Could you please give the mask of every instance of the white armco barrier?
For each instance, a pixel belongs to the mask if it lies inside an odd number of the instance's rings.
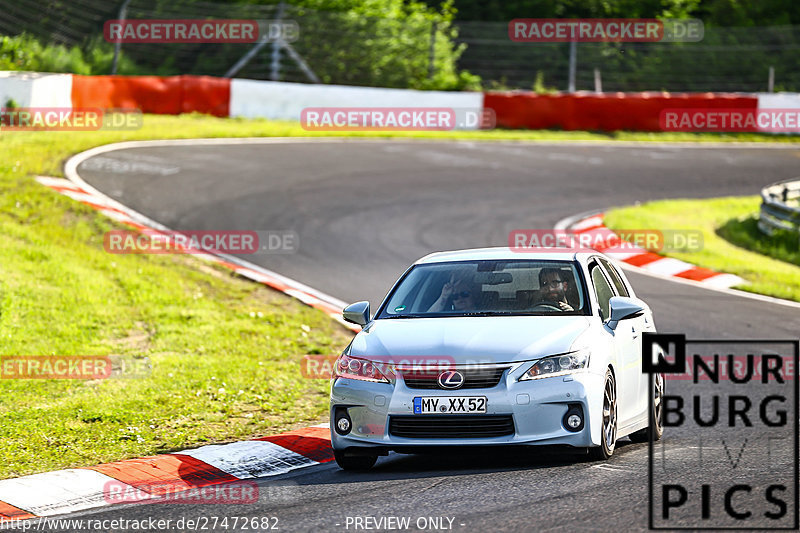
[[[789,110],[795,110],[800,111],[800,93],[758,93],[758,111],[773,109],[779,109],[784,111]],[[795,124],[795,131],[790,132],[788,131],[782,133],[797,133]]]
[[[302,110],[306,108],[337,107],[356,108],[426,108],[430,107],[474,110],[479,113],[483,108],[483,93],[470,92],[419,91],[413,90],[307,84],[233,79],[231,82],[230,117],[263,118],[300,121]],[[474,125],[463,129],[476,129]]]
[[[758,109],[800,109],[800,93],[758,93]]]
[[[6,107],[9,100],[13,100],[18,107],[36,107],[71,108],[72,74],[54,74],[14,71],[0,71],[0,107]]]

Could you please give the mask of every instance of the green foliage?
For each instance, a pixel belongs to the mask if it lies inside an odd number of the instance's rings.
[[[789,90],[797,90],[800,86],[800,56],[795,52],[800,40],[800,32],[790,27],[758,28],[729,28],[707,27],[701,43],[674,43],[647,46],[622,43],[580,43],[579,48],[579,65],[585,71],[596,66],[609,75],[603,80],[606,90],[729,91],[766,91],[769,67],[774,66],[779,84]]]
[[[58,44],[43,45],[35,38],[25,34],[12,37],[6,36],[0,37],[0,70],[15,70],[45,72],[61,72],[85,75],[100,74],[109,74],[113,55],[113,45],[104,42],[99,38],[90,41],[85,54],[79,46],[68,47]],[[124,73],[131,72],[133,65],[123,54],[117,72]]]
[[[456,29],[452,27],[452,9],[447,5],[438,13],[426,9],[420,4],[407,4],[399,0],[383,1],[383,12],[379,17],[368,0],[361,9],[338,12],[316,12],[297,10],[303,36],[294,46],[324,83],[330,83],[420,89],[458,90],[468,88],[476,89],[480,80],[466,72],[458,73],[456,62],[465,46],[455,46]],[[431,66],[431,50],[434,54]]]
[[[506,21],[517,18],[700,18],[709,26],[756,26],[800,24],[800,3],[789,0],[564,0],[454,0],[458,20]],[[434,8],[442,4],[442,0],[424,0],[428,5]]]
[[[732,219],[719,228],[718,233],[723,238],[736,245],[758,253],[800,266],[800,235],[796,232],[785,230],[776,230],[773,234],[768,236],[761,232],[758,226],[758,215]]]
[[[532,89],[535,93],[540,94],[552,94],[558,92],[556,88],[550,87],[545,86],[544,79],[544,72],[540,70],[537,71],[535,80]]]
[[[639,91],[754,92],[767,90],[769,66],[775,67],[775,91],[800,91],[800,57],[796,52],[800,44],[800,3],[792,0],[455,0],[456,24],[471,45],[459,58],[459,66],[482,77],[486,89],[499,85],[524,90],[535,84],[534,73],[541,70],[548,82],[562,90],[567,88],[568,43],[512,43],[507,38],[507,23],[516,18],[638,18],[701,19],[705,27],[705,37],[698,43],[580,43],[577,48],[577,90],[593,89],[593,69],[600,69],[605,91]],[[425,0],[434,9],[442,0]]]
[[[454,12],[451,0],[434,9],[420,2],[400,0],[295,0],[287,2],[283,18],[297,22],[300,28],[299,40],[290,44],[324,83],[382,87],[449,90],[480,90],[480,78],[457,68],[457,62],[465,47],[456,44],[457,30],[452,23]],[[118,73],[167,75],[188,74],[221,76],[245,54],[251,45],[233,44],[124,44]],[[79,46],[68,47],[58,44],[44,45],[31,36],[5,37],[0,52],[0,69],[87,74],[106,74],[110,72],[113,55],[113,45],[104,41],[99,33],[89,37]],[[232,2],[226,7],[226,18],[255,18],[254,13],[276,13],[263,10],[265,5],[275,5],[274,1]],[[261,79],[268,76],[272,45],[267,45],[238,76]],[[281,65],[281,79],[288,81],[306,81],[298,67],[283,51]],[[205,8],[199,1],[183,0],[180,5],[189,18],[203,15]],[[153,8],[153,14],[174,9],[172,0],[161,0]]]
[[[458,68],[457,63],[466,46],[456,44],[457,30],[453,25],[454,10],[449,0],[435,10],[422,3],[399,0],[295,0],[287,3],[283,18],[297,22],[300,29],[298,40],[290,44],[324,84],[336,84],[433,90],[480,90],[480,78]],[[247,49],[235,44],[185,50],[178,65],[170,62],[178,52],[165,54],[160,50],[148,55],[145,48],[131,50],[142,70],[148,73],[170,74],[181,73],[221,75],[242,56]],[[267,45],[237,77],[263,79],[269,71],[272,45]],[[288,81],[307,81],[284,51],[281,63],[281,79]],[[231,8],[236,15],[245,16],[241,4]]]

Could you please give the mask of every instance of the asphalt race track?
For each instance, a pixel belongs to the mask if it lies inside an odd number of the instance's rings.
[[[611,146],[607,145],[394,141],[387,140],[320,142],[298,139],[289,143],[133,148],[106,153],[87,160],[78,169],[82,178],[103,192],[174,230],[294,230],[301,241],[297,254],[248,256],[249,260],[347,301],[369,299],[375,307],[396,277],[415,259],[437,250],[506,245],[508,232],[514,229],[547,229],[566,215],[653,199],[757,194],[765,184],[800,175],[800,149],[734,146],[701,148],[670,145]],[[538,449],[431,456],[389,455],[369,473],[350,475],[329,464],[258,481],[265,490],[259,506],[155,505],[100,509],[91,518],[197,518],[201,516],[278,516],[280,531],[359,531],[352,517],[410,517],[410,530],[437,530],[419,518],[446,517],[438,530],[474,531],[624,531],[648,528],[648,446],[622,440],[608,463],[591,463],[578,456]],[[652,306],[659,331],[685,333],[691,339],[798,338],[800,309],[628,273],[638,295]],[[744,465],[723,475],[718,468],[688,468],[690,499],[699,499],[701,483],[712,486],[712,508],[722,508],[721,492],[735,482],[755,485],[791,475],[792,465],[761,460],[768,451],[751,442],[742,454]],[[696,435],[685,427],[666,428],[671,458],[691,464],[697,452]],[[753,491],[754,497],[737,499],[738,505],[760,512],[774,508]],[[708,384],[667,384],[683,395],[710,394]],[[707,459],[725,453],[709,428]],[[790,514],[797,510],[791,485],[785,494]],[[728,442],[735,456],[742,444]],[[702,527],[701,519],[683,525]]]

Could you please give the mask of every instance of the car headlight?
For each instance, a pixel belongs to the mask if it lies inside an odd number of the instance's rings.
[[[377,364],[365,359],[361,359],[342,354],[337,360],[334,369],[336,376],[344,378],[377,382],[389,383],[388,378],[382,373]]]
[[[530,380],[569,374],[587,368],[589,361],[589,350],[581,350],[558,355],[545,357],[535,362],[519,379],[520,381],[525,380]]]

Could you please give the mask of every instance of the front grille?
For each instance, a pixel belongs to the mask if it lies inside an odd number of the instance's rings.
[[[488,369],[469,369],[461,370],[465,377],[464,385],[457,390],[491,388],[497,386],[502,378],[505,368],[490,368]],[[432,372],[421,372],[416,375],[412,372],[407,374],[403,372],[403,379],[407,387],[413,389],[432,389],[449,390],[438,385],[438,373]]]
[[[462,415],[458,416],[438,415],[418,415],[416,416],[391,416],[389,422],[389,434],[397,437],[412,438],[489,438],[510,435],[514,433],[513,415]]]

